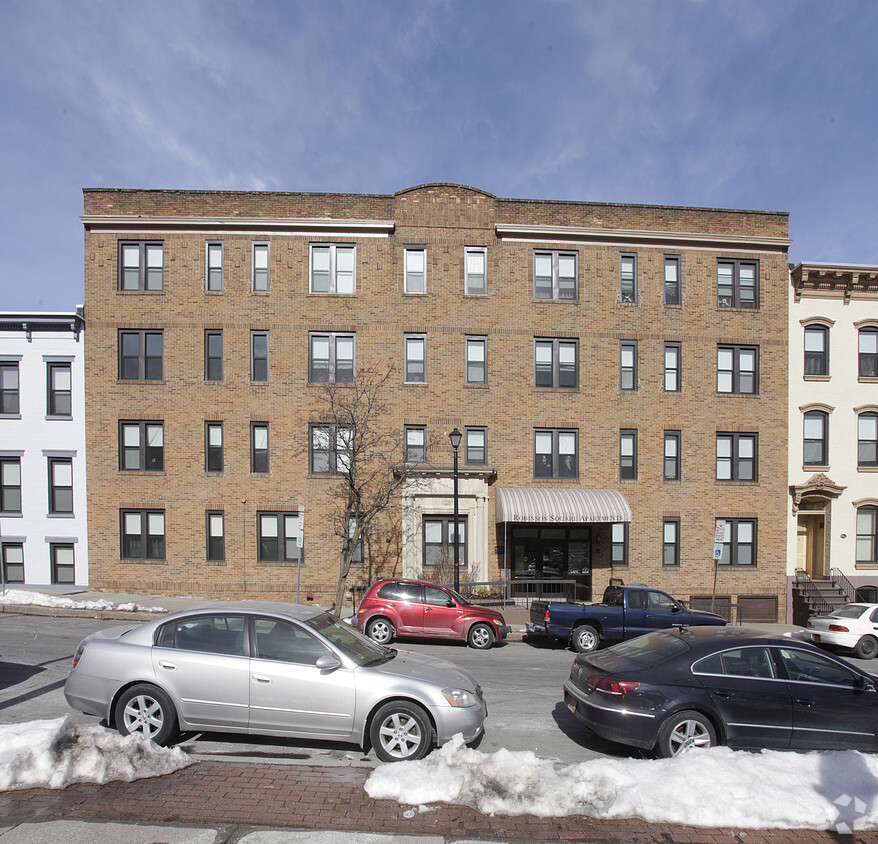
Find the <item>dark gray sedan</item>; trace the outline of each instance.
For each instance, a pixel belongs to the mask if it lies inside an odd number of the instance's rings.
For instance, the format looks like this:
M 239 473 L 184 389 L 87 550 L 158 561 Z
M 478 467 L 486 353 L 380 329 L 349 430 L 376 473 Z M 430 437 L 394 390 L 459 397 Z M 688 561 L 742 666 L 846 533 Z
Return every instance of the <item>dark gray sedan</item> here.
M 314 607 L 254 601 L 217 603 L 170 615 L 142 625 L 117 627 L 94 634 L 80 642 L 64 692 L 69 705 L 79 711 L 100 717 L 123 733 L 166 744 L 180 731 L 229 732 L 350 742 L 366 749 L 372 746 L 381 761 L 418 759 L 459 732 L 468 743 L 480 736 L 487 713 L 481 689 L 471 675 L 447 661 L 380 646 L 331 614 Z

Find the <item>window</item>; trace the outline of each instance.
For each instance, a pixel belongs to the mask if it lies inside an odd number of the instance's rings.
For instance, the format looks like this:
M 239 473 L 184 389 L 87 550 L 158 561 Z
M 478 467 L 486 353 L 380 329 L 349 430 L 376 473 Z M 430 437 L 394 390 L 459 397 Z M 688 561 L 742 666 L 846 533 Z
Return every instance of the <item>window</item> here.
M 465 251 L 465 293 L 469 295 L 487 295 L 486 278 L 486 266 L 487 262 L 486 247 L 467 247 Z
M 120 242 L 120 256 L 119 291 L 161 291 L 163 287 L 163 243 L 159 242 Z
M 878 467 L 878 413 L 872 412 L 865 412 L 858 415 L 858 467 Z
M 223 562 L 225 558 L 224 521 L 224 511 L 207 511 L 206 516 L 206 560 L 212 562 Z
M 126 559 L 157 560 L 165 560 L 165 510 L 121 510 L 122 539 L 121 558 Z
M 680 276 L 680 256 L 664 256 L 664 304 L 667 306 L 679 306 L 682 302 Z
M 868 327 L 859 330 L 858 339 L 859 377 L 878 377 L 878 328 Z
M 210 381 L 223 381 L 223 334 L 222 330 L 207 330 L 205 333 L 205 380 Z
M 635 303 L 637 300 L 637 258 L 636 254 L 623 254 L 620 255 L 620 301 L 623 303 Z
M 353 432 L 350 427 L 339 425 L 312 425 L 310 435 L 310 473 L 317 475 L 343 474 L 350 469 L 353 444 Z
M 312 383 L 354 383 L 355 334 L 328 333 L 314 333 L 310 335 L 310 357 L 309 378 Z
M 759 302 L 758 277 L 758 263 L 753 261 L 719 260 L 717 266 L 717 285 L 718 307 L 727 308 L 757 309 Z
M 467 336 L 466 341 L 466 383 L 483 385 L 487 383 L 486 357 L 487 337 Z
M 70 417 L 72 413 L 72 403 L 71 362 L 48 362 L 47 367 L 47 415 L 54 417 Z
M 808 466 L 828 466 L 828 413 L 821 411 L 809 411 L 804 414 L 803 425 L 803 465 Z
M 251 382 L 258 382 L 263 383 L 269 381 L 269 335 L 267 331 L 251 331 Z
M 624 391 L 632 391 L 637 389 L 637 368 L 638 346 L 636 341 L 622 341 L 620 344 L 620 389 Z
M 745 394 L 756 394 L 758 390 L 758 346 L 718 345 L 717 350 L 717 392 L 722 393 Z
M 574 478 L 578 476 L 578 431 L 574 430 L 548 429 L 535 429 L 534 434 L 534 478 Z
M 577 268 L 578 254 L 574 252 L 534 251 L 534 298 L 539 299 L 562 300 L 576 300 L 578 296 L 577 282 L 578 272 Z
M 664 566 L 680 566 L 680 518 L 665 518 L 663 521 L 663 537 L 662 562 Z
M 53 584 L 75 584 L 74 546 L 71 544 L 51 543 L 50 547 L 51 569 L 51 578 Z
M 465 463 L 471 465 L 487 465 L 487 447 L 486 443 L 487 429 L 483 427 L 465 427 Z
M 878 564 L 878 507 L 868 505 L 857 508 L 856 525 L 857 532 L 856 545 L 856 564 Z
M 633 429 L 620 429 L 620 479 L 625 480 L 637 480 L 637 431 Z
M 666 481 L 673 481 L 680 480 L 681 474 L 680 455 L 681 433 L 679 430 L 666 430 L 664 433 L 664 452 L 663 479 Z
M 223 422 L 207 422 L 205 425 L 205 467 L 207 472 L 222 472 L 224 467 L 223 434 Z
M 737 481 L 748 482 L 757 480 L 757 435 L 753 433 L 717 433 L 716 438 L 716 480 L 721 481 Z
M 725 521 L 724 539 L 722 543 L 721 555 L 717 561 L 718 565 L 752 566 L 756 564 L 756 541 L 757 519 L 725 519 L 716 522 Z
M 221 292 L 224 288 L 224 247 L 222 242 L 207 242 L 206 247 L 205 276 L 205 290 L 209 292 Z
M 19 364 L 15 362 L 0 362 L 0 414 L 20 414 L 20 406 Z
M 310 292 L 328 294 L 355 294 L 355 246 L 330 244 L 328 245 L 311 245 Z
M 664 390 L 670 392 L 677 392 L 681 391 L 681 361 L 682 351 L 680 343 L 664 343 Z
M 23 543 L 2 543 L 2 561 L 5 584 L 25 583 L 24 568 L 24 550 Z
M 252 292 L 268 292 L 270 288 L 270 272 L 269 267 L 270 247 L 268 242 L 254 242 L 252 245 L 252 265 L 251 288 Z
M 629 557 L 628 550 L 628 538 L 629 532 L 627 523 L 612 523 L 611 528 L 611 566 L 627 566 Z
M 269 428 L 268 423 L 254 422 L 251 425 L 251 473 L 256 474 L 267 474 L 269 470 Z
M 119 338 L 120 357 L 119 362 L 119 380 L 154 380 L 159 381 L 163 379 L 163 331 L 119 331 Z
M 21 457 L 2 457 L 0 461 L 0 513 L 22 513 L 21 473 Z
M 804 375 L 809 376 L 825 376 L 829 374 L 828 359 L 828 346 L 829 328 L 823 325 L 807 325 L 804 331 Z
M 424 568 L 431 568 L 437 565 L 453 565 L 455 536 L 453 516 L 425 516 L 423 518 L 423 541 L 424 555 L 423 564 Z M 460 567 L 467 567 L 467 521 L 466 516 L 458 516 L 458 558 Z
M 163 440 L 163 422 L 159 421 L 150 422 L 144 421 L 121 421 L 120 426 L 120 471 L 163 471 L 164 467 L 163 460 L 164 453 Z
M 246 636 L 246 617 L 242 615 L 224 614 L 200 615 L 180 618 L 163 625 L 159 629 L 156 644 L 163 648 L 173 648 L 191 652 L 242 656 L 244 652 L 244 643 Z
M 258 524 L 258 562 L 277 563 L 301 563 L 301 550 L 298 543 L 298 513 L 282 512 L 261 512 L 257 514 Z
M 404 292 L 420 294 L 426 293 L 426 248 L 421 246 L 409 246 L 404 249 Z
M 404 340 L 405 348 L 405 383 L 426 383 L 426 337 L 422 335 L 406 335 Z
M 578 340 L 544 339 L 534 339 L 534 383 L 537 388 L 574 389 L 578 387 Z
M 405 428 L 405 463 L 426 463 L 426 428 L 423 426 L 406 425 Z
M 362 565 L 364 561 L 364 541 L 365 533 L 361 532 L 359 539 L 354 546 L 352 551 L 351 562 L 352 565 Z M 356 530 L 356 520 L 353 516 L 348 518 L 348 533 L 350 540 L 353 540 Z

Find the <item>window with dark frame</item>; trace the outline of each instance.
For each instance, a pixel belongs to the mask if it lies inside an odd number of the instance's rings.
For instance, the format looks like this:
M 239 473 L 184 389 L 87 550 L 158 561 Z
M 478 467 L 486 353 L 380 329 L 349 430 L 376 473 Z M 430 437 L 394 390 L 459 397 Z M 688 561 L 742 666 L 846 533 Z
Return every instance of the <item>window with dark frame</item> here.
M 681 431 L 677 430 L 666 430 L 664 433 L 664 449 L 663 480 L 668 481 L 678 481 L 681 477 L 681 466 L 680 459 Z
M 310 473 L 316 475 L 328 475 L 343 474 L 349 470 L 351 464 L 354 432 L 350 427 L 342 425 L 325 424 L 321 425 L 312 425 L 310 431 Z
M 578 252 L 540 250 L 534 250 L 534 299 L 573 301 L 578 299 Z
M 121 471 L 164 471 L 163 421 L 120 421 L 119 426 L 120 457 L 119 466 Z
M 719 308 L 757 309 L 759 305 L 759 294 L 758 261 L 720 259 L 717 264 L 717 304 Z
M 120 513 L 122 535 L 121 540 L 121 559 L 164 560 L 166 556 L 165 511 L 149 509 L 122 509 Z
M 622 253 L 620 256 L 620 301 L 623 303 L 636 303 L 637 299 L 637 257 L 635 253 Z
M 757 519 L 723 519 L 726 523 L 726 537 L 721 549 L 721 554 L 717 561 L 717 565 L 734 566 L 756 566 L 756 543 Z
M 0 414 L 15 415 L 20 413 L 20 385 L 19 366 L 18 362 L 0 361 Z
M 629 528 L 628 523 L 621 522 L 611 524 L 611 566 L 616 567 L 624 567 L 628 566 L 629 558 Z
M 355 368 L 355 334 L 351 333 L 326 332 L 309 334 L 310 350 L 309 381 L 313 383 L 353 383 Z
M 465 437 L 464 458 L 466 464 L 471 465 L 487 465 L 487 442 L 486 444 L 487 430 L 485 427 L 466 427 L 464 433 Z
M 758 380 L 758 368 L 759 346 L 729 345 L 717 345 L 717 389 L 718 393 L 737 394 L 757 394 L 759 389 Z
M 871 505 L 857 507 L 856 520 L 856 565 L 878 565 L 878 507 Z
M 829 417 L 828 413 L 818 410 L 812 410 L 804 413 L 803 420 L 803 466 L 828 466 L 828 423 Z
M 119 334 L 119 380 L 132 380 L 159 381 L 163 380 L 163 331 L 141 330 L 135 331 L 121 330 Z
M 619 476 L 621 480 L 636 480 L 638 472 L 637 461 L 637 429 L 621 429 L 620 432 L 619 460 L 620 472 Z
M 858 369 L 859 377 L 868 378 L 878 377 L 878 327 L 865 327 L 858 330 Z
M 869 468 L 878 467 L 878 413 L 871 411 L 859 413 L 858 418 L 858 467 Z
M 632 391 L 636 390 L 638 385 L 637 370 L 638 345 L 636 341 L 622 341 L 620 344 L 620 389 L 624 391 Z
M 681 260 L 680 256 L 671 256 L 665 255 L 664 260 L 664 306 L 679 306 L 682 304 L 681 286 L 681 274 L 680 272 Z
M 406 425 L 404 433 L 405 439 L 405 463 L 418 464 L 426 463 L 426 427 L 419 425 Z
M 251 331 L 251 382 L 258 383 L 266 383 L 269 379 L 269 336 L 268 331 Z
M 118 290 L 123 291 L 163 291 L 163 243 L 159 241 L 119 241 L 119 271 Z
M 538 388 L 563 389 L 576 389 L 578 385 L 578 340 L 568 339 L 534 338 L 534 385 Z
M 251 422 L 251 474 L 267 474 L 269 471 L 269 427 L 268 423 L 260 422 Z
M 578 431 L 574 429 L 534 429 L 534 478 L 573 478 L 578 477 Z
M 682 383 L 681 378 L 681 364 L 682 350 L 681 343 L 677 342 L 667 342 L 664 346 L 664 391 L 669 392 L 680 392 Z
M 208 292 L 222 292 L 224 289 L 224 246 L 222 241 L 207 241 L 206 246 L 205 273 L 205 290 Z
M 205 422 L 205 468 L 207 472 L 222 472 L 224 468 L 223 423 L 215 421 Z
M 10 584 L 25 583 L 24 556 L 24 547 L 23 543 L 13 542 L 3 542 L 0 546 L 2 550 L 2 563 L 5 583 Z
M 364 531 L 352 549 L 351 565 L 362 565 L 364 562 L 364 545 L 365 533 Z M 353 540 L 356 529 L 356 520 L 351 516 L 348 521 L 348 531 L 350 539 Z
M 270 244 L 267 242 L 252 242 L 252 266 L 251 291 L 261 293 L 270 291 Z
M 826 325 L 814 324 L 805 326 L 804 333 L 804 376 L 825 376 L 829 375 L 828 354 L 829 329 Z
M 224 511 L 206 511 L 206 559 L 210 562 L 223 562 L 225 557 Z
M 466 356 L 465 367 L 465 384 L 483 385 L 487 383 L 486 351 L 487 343 L 487 338 L 483 336 L 467 336 L 465 340 L 465 352 Z
M 423 568 L 428 569 L 435 567 L 441 561 L 442 556 L 447 556 L 447 561 L 453 561 L 455 535 L 453 515 L 423 515 L 423 547 L 424 551 Z M 458 515 L 458 560 L 461 568 L 466 568 L 468 559 L 467 548 L 467 515 Z
M 217 329 L 205 330 L 205 340 L 204 344 L 205 354 L 205 380 L 218 382 L 223 380 L 223 331 Z
M 426 246 L 405 246 L 404 251 L 404 292 L 408 294 L 426 294 Z
M 21 457 L 0 457 L 0 514 L 22 513 L 22 491 L 21 468 Z
M 59 585 L 71 585 L 75 583 L 75 570 L 74 545 L 67 543 L 50 543 L 51 572 L 51 583 Z
M 758 436 L 754 433 L 716 433 L 716 481 L 754 482 L 758 480 L 758 456 L 757 452 Z
M 355 263 L 356 259 L 356 248 L 352 245 L 330 244 L 312 244 L 310 252 L 310 293 L 321 294 L 351 295 L 356 293 Z
M 680 566 L 680 519 L 676 517 L 663 519 L 663 537 L 662 562 L 664 566 Z
M 47 362 L 47 415 L 53 417 L 62 417 L 69 418 L 72 414 L 72 378 L 70 362 Z
M 426 383 L 426 335 L 411 335 L 407 334 L 404 338 L 405 361 L 404 366 L 406 383 Z
M 298 544 L 298 512 L 259 512 L 257 516 L 258 532 L 258 561 L 262 563 L 301 563 L 301 549 Z
M 465 294 L 470 295 L 487 295 L 487 276 L 486 269 L 487 259 L 485 247 L 466 247 L 464 256 L 465 266 Z

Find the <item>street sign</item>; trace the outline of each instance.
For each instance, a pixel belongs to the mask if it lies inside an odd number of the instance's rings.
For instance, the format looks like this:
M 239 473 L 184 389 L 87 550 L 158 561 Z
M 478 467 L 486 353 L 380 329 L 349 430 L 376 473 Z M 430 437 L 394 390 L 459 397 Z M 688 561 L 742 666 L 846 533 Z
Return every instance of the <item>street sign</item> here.
M 716 520 L 715 527 L 715 542 L 714 546 L 713 559 L 717 561 L 721 559 L 724 543 L 728 541 L 729 523 L 725 520 Z
M 298 509 L 298 516 L 297 535 L 296 540 L 298 548 L 303 548 L 304 516 L 304 507 L 300 506 Z

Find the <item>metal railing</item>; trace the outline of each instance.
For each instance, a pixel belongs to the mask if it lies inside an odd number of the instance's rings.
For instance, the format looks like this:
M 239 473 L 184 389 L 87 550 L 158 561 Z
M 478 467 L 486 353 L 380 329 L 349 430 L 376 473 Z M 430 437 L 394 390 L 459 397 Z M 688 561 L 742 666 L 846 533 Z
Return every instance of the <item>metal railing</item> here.
M 830 568 L 830 579 L 837 587 L 843 591 L 846 597 L 849 602 L 856 602 L 857 598 L 856 593 L 856 589 L 847 577 L 837 568 Z
M 509 605 L 528 608 L 532 601 L 547 599 L 567 602 L 589 600 L 589 592 L 587 587 L 575 580 L 566 579 L 517 578 L 504 580 L 461 583 L 458 591 L 469 600 L 487 606 L 500 606 L 504 608 Z M 453 584 L 445 583 L 441 585 L 452 588 Z
M 822 596 L 811 578 L 804 569 L 796 568 L 795 575 L 794 588 L 802 594 L 812 609 L 820 613 L 831 613 L 833 609 L 832 605 Z

